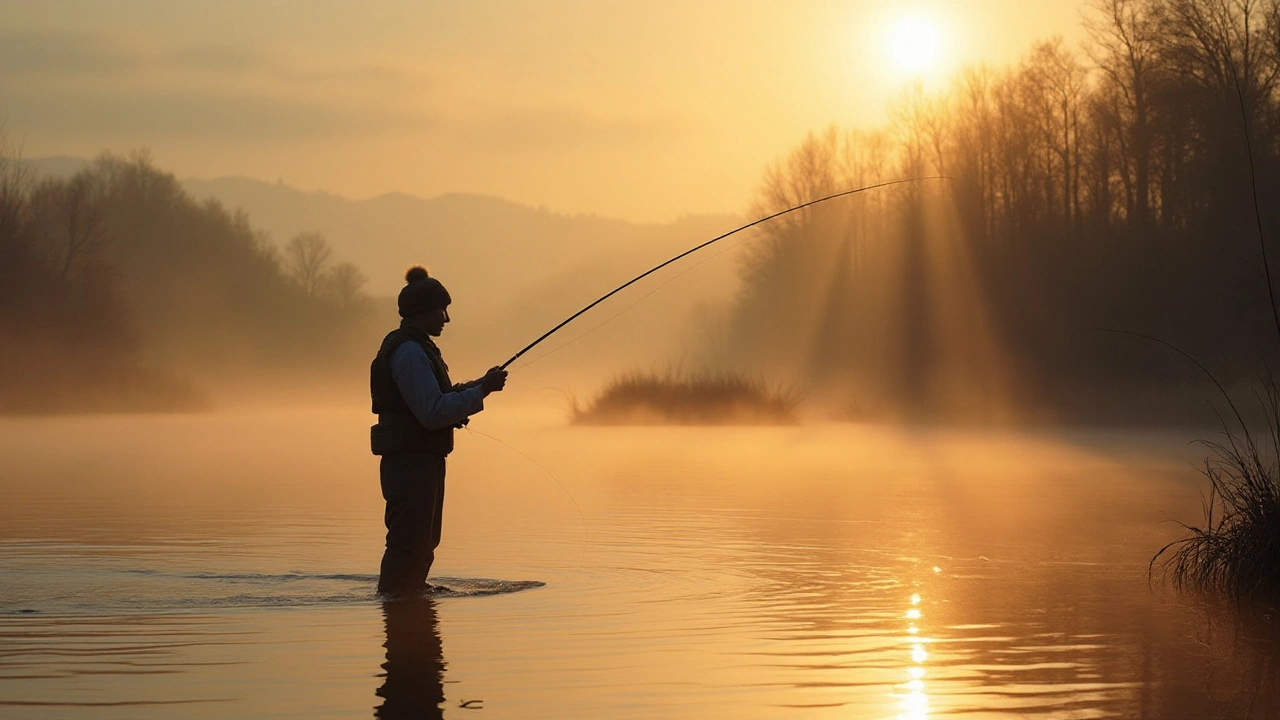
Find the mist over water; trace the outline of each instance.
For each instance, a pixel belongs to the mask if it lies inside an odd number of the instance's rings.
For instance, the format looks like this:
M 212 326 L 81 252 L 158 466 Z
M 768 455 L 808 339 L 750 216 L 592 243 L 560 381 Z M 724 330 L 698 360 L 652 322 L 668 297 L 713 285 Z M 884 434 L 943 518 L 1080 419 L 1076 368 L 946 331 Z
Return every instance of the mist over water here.
M 1219 611 L 1147 586 L 1146 564 L 1155 549 L 1179 533 L 1172 521 L 1197 519 L 1199 477 L 1186 461 L 1197 456 L 1179 433 L 1012 433 L 943 431 L 850 424 L 736 428 L 600 428 L 567 426 L 562 412 L 527 395 L 491 399 L 502 410 L 477 417 L 472 427 L 509 445 L 463 430 L 450 463 L 444 534 L 432 580 L 452 588 L 419 607 L 385 608 L 372 593 L 383 533 L 375 461 L 367 452 L 363 407 L 319 406 L 173 417 L 147 415 L 3 421 L 0 529 L 0 703 L 20 717 L 346 717 L 430 707 L 442 695 L 443 717 L 462 717 L 479 705 L 489 717 L 824 717 L 919 718 L 959 712 L 978 717 L 1258 717 L 1277 708 L 1273 650 Z M 546 585 L 498 595 L 500 581 L 537 581 Z

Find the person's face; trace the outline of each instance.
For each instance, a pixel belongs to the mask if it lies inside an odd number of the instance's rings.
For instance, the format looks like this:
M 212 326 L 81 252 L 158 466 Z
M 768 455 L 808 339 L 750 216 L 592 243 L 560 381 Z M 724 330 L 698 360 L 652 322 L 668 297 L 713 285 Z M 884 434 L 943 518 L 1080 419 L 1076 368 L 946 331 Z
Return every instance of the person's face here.
M 437 337 L 441 335 L 444 327 L 450 320 L 447 307 L 443 307 L 423 312 L 417 319 L 417 324 L 421 326 L 423 330 L 433 337 Z

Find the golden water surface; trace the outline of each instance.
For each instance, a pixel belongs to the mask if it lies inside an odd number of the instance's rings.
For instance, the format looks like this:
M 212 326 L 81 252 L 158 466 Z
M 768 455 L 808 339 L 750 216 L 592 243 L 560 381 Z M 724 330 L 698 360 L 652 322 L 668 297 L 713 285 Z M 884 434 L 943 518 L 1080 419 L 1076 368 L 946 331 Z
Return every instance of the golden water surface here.
M 0 420 L 0 716 L 19 718 L 429 717 L 554 718 L 1149 718 L 1274 717 L 1280 710 L 1276 647 L 1213 606 L 1148 584 L 1147 561 L 1180 531 L 1174 520 L 1197 521 L 1201 485 L 1191 433 L 1003 433 L 824 425 L 775 428 L 574 428 L 555 411 L 513 407 L 486 413 L 463 433 L 449 465 L 444 539 L 433 573 L 449 590 L 428 601 L 384 605 L 373 594 L 383 532 L 375 460 L 366 452 L 368 416 L 358 408 Z M 513 593 L 512 580 L 546 583 Z

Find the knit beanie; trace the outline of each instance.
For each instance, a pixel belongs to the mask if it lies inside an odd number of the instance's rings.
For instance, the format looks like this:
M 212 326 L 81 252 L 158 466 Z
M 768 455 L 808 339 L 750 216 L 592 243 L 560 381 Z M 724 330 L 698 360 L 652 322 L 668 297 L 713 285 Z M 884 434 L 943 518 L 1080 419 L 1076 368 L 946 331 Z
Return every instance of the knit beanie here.
M 406 317 L 428 311 L 443 308 L 451 303 L 450 295 L 438 279 L 429 277 L 427 270 L 420 266 L 413 266 L 405 274 L 406 284 L 398 296 L 398 309 L 401 317 Z

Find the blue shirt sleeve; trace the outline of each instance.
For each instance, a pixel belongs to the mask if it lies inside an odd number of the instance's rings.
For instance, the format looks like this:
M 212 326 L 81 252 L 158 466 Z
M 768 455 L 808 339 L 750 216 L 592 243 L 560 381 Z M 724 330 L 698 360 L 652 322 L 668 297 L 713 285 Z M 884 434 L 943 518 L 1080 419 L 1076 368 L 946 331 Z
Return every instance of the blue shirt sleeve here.
M 410 409 L 421 424 L 428 429 L 439 429 L 451 427 L 483 409 L 484 391 L 479 387 L 472 387 L 458 392 L 442 393 L 425 350 L 417 342 L 405 341 L 397 348 L 390 360 L 393 379 Z

